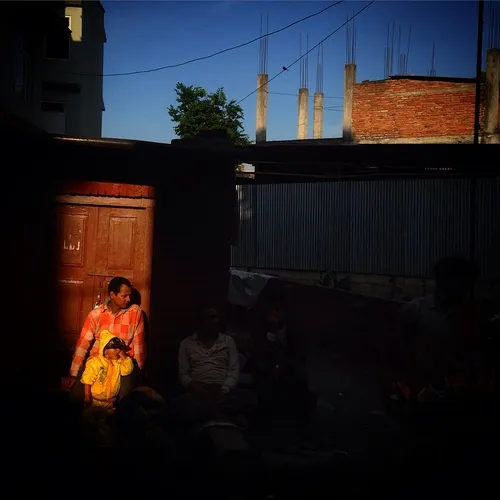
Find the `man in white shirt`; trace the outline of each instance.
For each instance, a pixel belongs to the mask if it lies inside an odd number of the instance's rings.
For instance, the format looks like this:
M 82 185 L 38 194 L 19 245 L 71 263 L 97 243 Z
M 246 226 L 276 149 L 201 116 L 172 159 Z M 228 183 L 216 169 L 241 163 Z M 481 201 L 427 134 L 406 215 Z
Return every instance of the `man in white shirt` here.
M 184 421 L 191 424 L 202 423 L 215 419 L 228 419 L 239 422 L 243 422 L 241 416 L 252 402 L 248 391 L 238 389 L 239 375 L 239 359 L 237 347 L 233 338 L 220 332 L 219 319 L 217 309 L 209 304 L 198 309 L 198 329 L 196 333 L 188 337 L 181 342 L 178 355 L 179 375 L 179 380 L 186 392 L 175 404 L 176 412 Z

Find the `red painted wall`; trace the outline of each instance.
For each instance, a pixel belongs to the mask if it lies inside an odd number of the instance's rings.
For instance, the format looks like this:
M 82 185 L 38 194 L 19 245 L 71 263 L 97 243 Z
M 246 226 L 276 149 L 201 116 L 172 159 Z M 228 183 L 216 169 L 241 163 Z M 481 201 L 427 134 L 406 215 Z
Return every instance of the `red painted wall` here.
M 77 181 L 67 181 L 69 182 L 59 183 L 56 189 L 57 194 L 91 196 L 125 197 L 132 198 L 145 198 L 154 199 L 155 195 L 155 187 L 130 184 L 123 184 L 99 182 Z
M 472 136 L 474 128 L 475 82 L 464 82 L 429 81 L 406 79 L 387 80 L 362 82 L 355 84 L 353 98 L 353 127 L 355 140 L 366 140 L 455 136 Z

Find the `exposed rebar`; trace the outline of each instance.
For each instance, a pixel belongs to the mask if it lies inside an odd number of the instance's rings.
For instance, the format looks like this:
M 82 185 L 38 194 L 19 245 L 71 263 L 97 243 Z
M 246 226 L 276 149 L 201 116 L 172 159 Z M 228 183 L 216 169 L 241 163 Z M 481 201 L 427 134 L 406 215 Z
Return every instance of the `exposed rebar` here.
M 266 15 L 266 21 L 264 25 L 264 19 L 261 13 L 260 20 L 260 31 L 259 54 L 259 74 L 267 74 L 268 68 L 268 63 L 269 31 L 269 14 Z
M 489 11 L 488 16 L 488 49 L 496 49 L 500 48 L 500 8 L 494 7 L 493 1 L 490 1 Z
M 433 43 L 432 52 L 431 63 L 431 67 L 428 74 L 429 76 L 434 77 L 436 76 L 435 59 L 435 43 Z
M 356 46 L 357 42 L 356 37 L 356 29 L 353 16 L 350 18 L 348 13 L 347 17 L 346 30 L 346 57 L 345 64 L 356 64 Z
M 305 55 L 303 55 L 303 48 L 302 39 L 303 35 L 301 33 L 299 40 L 299 55 L 301 58 L 300 64 L 299 87 L 302 88 L 308 88 L 308 35 L 306 35 L 305 40 Z
M 316 74 L 316 81 L 315 92 L 318 93 L 323 93 L 323 44 L 320 44 L 318 47 L 317 61 Z

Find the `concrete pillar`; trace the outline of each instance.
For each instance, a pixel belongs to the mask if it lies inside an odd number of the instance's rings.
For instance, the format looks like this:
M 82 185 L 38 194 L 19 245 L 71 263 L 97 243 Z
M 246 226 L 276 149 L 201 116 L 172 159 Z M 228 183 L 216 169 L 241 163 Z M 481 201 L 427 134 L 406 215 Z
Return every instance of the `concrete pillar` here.
M 258 74 L 257 81 L 257 94 L 256 117 L 256 143 L 264 143 L 267 139 L 267 115 L 268 93 L 268 74 Z
M 314 95 L 313 123 L 313 139 L 321 139 L 323 136 L 323 124 L 324 102 L 324 94 L 320 92 L 316 92 Z
M 499 88 L 500 80 L 499 76 L 500 70 L 500 49 L 489 49 L 487 52 L 486 77 L 485 81 L 484 98 L 483 131 L 483 143 L 490 144 L 500 144 L 500 134 L 498 117 L 499 99 Z
M 299 88 L 298 109 L 298 139 L 308 139 L 308 102 L 309 94 L 307 88 Z
M 352 117 L 354 84 L 356 83 L 356 64 L 345 64 L 344 91 L 344 98 L 343 121 L 343 139 L 349 142 L 353 140 L 354 136 Z

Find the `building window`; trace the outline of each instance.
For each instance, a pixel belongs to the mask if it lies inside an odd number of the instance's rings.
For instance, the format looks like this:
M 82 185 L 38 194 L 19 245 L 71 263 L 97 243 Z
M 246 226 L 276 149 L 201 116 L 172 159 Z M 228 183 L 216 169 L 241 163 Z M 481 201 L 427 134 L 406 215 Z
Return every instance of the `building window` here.
M 59 21 L 61 21 L 62 25 L 58 24 L 45 36 L 45 57 L 49 59 L 69 59 L 70 53 L 70 45 L 71 39 L 70 35 L 71 25 L 71 19 L 69 15 Z
M 64 135 L 66 132 L 66 103 L 58 102 L 46 102 L 41 102 L 41 108 L 43 120 L 43 126 L 44 130 L 51 134 Z
M 41 110 L 44 112 L 61 113 L 65 113 L 66 108 L 65 103 L 57 102 L 42 102 L 41 105 Z
M 22 99 L 27 102 L 31 102 L 32 80 L 32 64 L 29 56 L 25 49 L 24 40 L 20 37 L 16 55 L 15 81 L 14 84 L 16 94 Z

